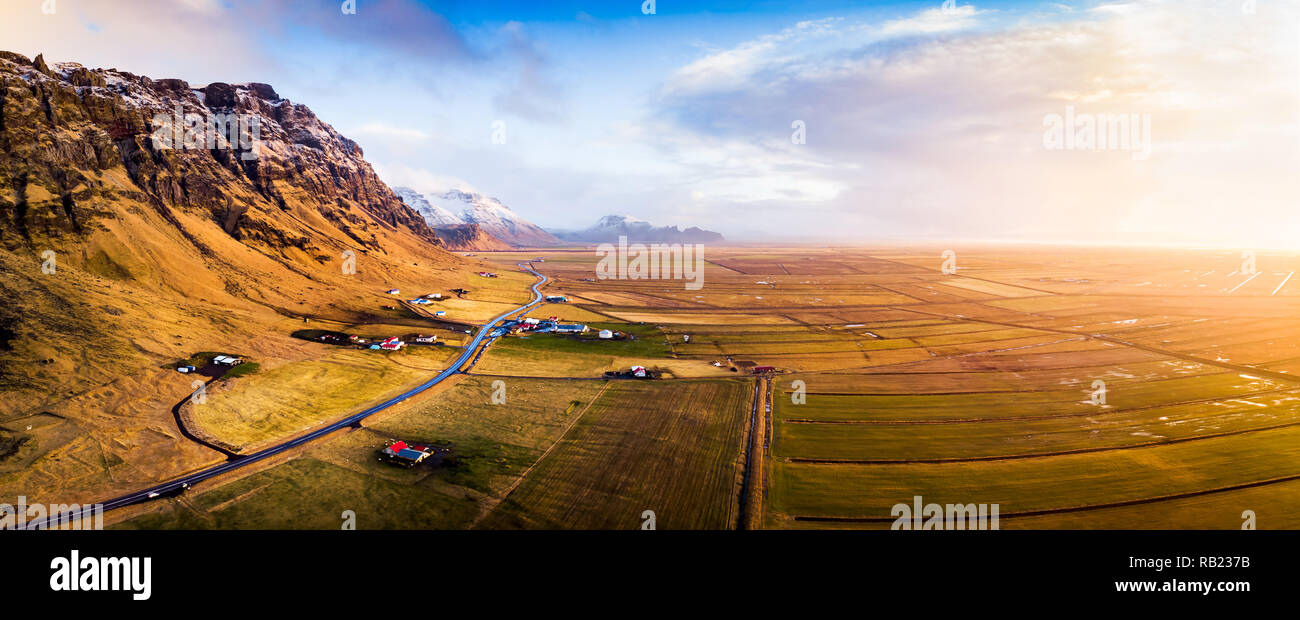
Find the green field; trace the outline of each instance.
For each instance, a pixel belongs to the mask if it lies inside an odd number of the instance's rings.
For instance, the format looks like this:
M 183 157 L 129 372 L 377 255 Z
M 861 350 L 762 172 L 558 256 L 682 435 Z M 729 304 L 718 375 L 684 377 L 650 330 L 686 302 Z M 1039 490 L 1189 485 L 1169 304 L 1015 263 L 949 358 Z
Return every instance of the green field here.
M 604 381 L 578 382 L 508 378 L 505 404 L 492 404 L 492 378 L 467 377 L 449 390 L 368 423 L 365 429 L 336 434 L 312 447 L 305 456 L 253 475 L 161 505 L 158 512 L 131 519 L 121 527 L 304 529 L 338 529 L 338 515 L 344 509 L 356 512 L 359 528 L 392 529 L 455 529 L 468 527 L 478 517 L 487 499 L 510 484 L 547 449 L 599 391 Z M 379 450 L 395 439 L 451 447 L 455 458 L 441 467 L 404 469 L 379 461 Z
M 635 529 L 641 526 L 643 510 L 654 510 L 658 529 L 726 529 L 734 525 L 744 422 L 748 416 L 753 383 L 743 380 L 653 382 L 615 381 L 558 446 L 480 527 L 488 528 Z
M 1293 427 L 1279 430 L 1105 453 L 945 464 L 831 465 L 775 462 L 771 498 L 774 509 L 787 515 L 857 517 L 889 517 L 890 506 L 918 495 L 938 503 L 998 503 L 1004 515 L 1038 510 L 1073 508 L 1135 500 L 1146 500 L 1298 475 L 1293 463 L 1300 457 L 1300 428 Z M 1250 506 L 1223 506 L 1225 513 L 1237 514 Z

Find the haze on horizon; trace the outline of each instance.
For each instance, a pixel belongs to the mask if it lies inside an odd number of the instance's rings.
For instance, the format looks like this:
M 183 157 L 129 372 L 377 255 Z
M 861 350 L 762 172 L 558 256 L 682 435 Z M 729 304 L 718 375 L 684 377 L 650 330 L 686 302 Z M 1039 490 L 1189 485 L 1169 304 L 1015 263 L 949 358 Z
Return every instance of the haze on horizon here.
M 439 2 L 408 0 L 358 0 L 356 14 L 343 14 L 340 1 L 152 0 L 120 5 L 59 0 L 52 15 L 34 0 L 0 25 L 0 49 L 165 78 L 207 82 L 267 82 L 359 143 L 386 182 L 432 193 L 454 187 L 495 196 L 523 217 L 547 228 L 585 228 L 607 213 L 628 214 L 661 225 L 697 226 L 721 232 L 733 241 L 849 241 L 965 238 L 1040 243 L 1180 244 L 1300 249 L 1300 7 L 1293 1 L 973 2 L 656 2 L 654 14 L 643 14 L 641 2 Z M 1052 146 L 1054 125 L 1103 115 L 1134 120 L 1133 148 L 1091 148 L 1067 127 Z

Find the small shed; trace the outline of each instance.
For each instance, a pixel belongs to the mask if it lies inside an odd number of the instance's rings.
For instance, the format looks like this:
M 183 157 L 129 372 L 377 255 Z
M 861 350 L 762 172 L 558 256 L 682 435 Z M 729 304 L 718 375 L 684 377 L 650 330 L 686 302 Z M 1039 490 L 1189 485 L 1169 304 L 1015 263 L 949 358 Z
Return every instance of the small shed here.
M 613 332 L 608 329 L 602 329 L 598 334 L 599 339 L 613 339 Z

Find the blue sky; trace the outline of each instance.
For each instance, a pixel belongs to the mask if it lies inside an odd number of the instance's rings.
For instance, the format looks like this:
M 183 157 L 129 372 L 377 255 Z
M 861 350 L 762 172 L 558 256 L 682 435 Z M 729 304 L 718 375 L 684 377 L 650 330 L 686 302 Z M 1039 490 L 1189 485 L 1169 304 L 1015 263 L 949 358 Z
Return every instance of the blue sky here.
M 657 0 L 654 15 L 642 14 L 642 2 L 447 2 L 424 0 L 358 0 L 356 14 L 343 14 L 338 0 L 190 0 L 107 3 L 59 0 L 57 15 L 42 15 L 36 1 L 0 24 L 5 49 L 192 82 L 266 82 L 358 141 L 385 181 L 429 192 L 458 186 L 497 197 L 526 218 L 546 227 L 583 228 L 607 213 L 628 214 L 660 224 L 701 225 L 740 240 L 875 240 L 959 237 L 1044 242 L 1165 242 L 1293 246 L 1297 227 L 1295 167 L 1300 139 L 1300 19 L 1294 2 L 1195 0 L 1016 2 L 684 2 Z M 1054 150 L 1045 146 L 1044 127 L 1068 111 L 1078 115 L 1130 115 L 1151 129 L 1148 155 L 1110 149 Z M 492 143 L 493 123 L 505 123 L 506 143 Z M 792 142 L 795 121 L 803 123 L 805 143 Z

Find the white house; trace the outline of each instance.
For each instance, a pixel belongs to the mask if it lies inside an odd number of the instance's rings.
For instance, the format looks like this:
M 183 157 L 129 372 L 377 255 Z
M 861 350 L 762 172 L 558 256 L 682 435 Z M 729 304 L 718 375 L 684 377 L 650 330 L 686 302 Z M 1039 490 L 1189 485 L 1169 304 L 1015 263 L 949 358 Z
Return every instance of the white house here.
M 598 334 L 599 339 L 613 339 L 613 332 L 608 329 L 602 329 Z

